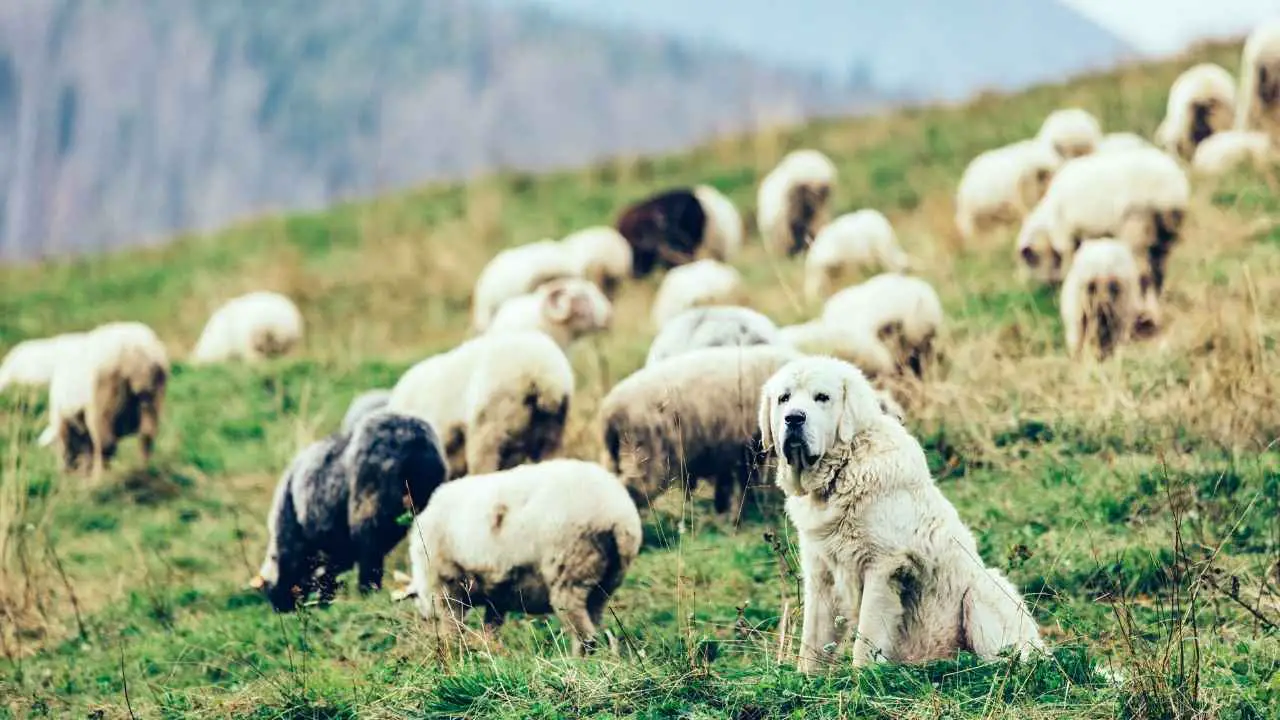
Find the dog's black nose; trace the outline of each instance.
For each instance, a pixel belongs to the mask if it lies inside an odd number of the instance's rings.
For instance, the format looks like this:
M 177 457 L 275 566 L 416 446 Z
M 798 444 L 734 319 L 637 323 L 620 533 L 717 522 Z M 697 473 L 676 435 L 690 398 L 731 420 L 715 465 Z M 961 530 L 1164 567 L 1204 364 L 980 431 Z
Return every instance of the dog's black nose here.
M 799 410 L 793 410 L 785 415 L 784 420 L 787 427 L 796 427 L 801 425 L 805 422 L 806 416 L 804 412 Z

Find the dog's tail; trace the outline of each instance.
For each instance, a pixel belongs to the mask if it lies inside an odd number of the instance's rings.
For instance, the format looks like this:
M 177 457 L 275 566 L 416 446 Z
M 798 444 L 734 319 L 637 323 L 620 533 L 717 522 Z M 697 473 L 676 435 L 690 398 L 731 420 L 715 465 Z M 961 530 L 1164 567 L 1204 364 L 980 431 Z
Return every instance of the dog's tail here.
M 1020 659 L 1026 660 L 1033 651 L 1043 651 L 1045 645 L 1039 636 L 1038 629 L 1020 594 L 998 570 L 985 567 L 966 591 L 962 600 L 961 623 L 964 643 L 970 651 L 984 658 L 994 658 L 1007 648 L 1013 648 Z

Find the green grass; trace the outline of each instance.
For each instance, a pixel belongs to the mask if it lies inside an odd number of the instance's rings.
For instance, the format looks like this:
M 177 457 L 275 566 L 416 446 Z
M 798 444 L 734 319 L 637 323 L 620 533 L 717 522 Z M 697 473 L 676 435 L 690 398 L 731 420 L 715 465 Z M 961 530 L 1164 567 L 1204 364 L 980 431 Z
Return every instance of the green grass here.
M 301 354 L 260 366 L 195 368 L 176 362 L 154 467 L 139 467 L 130 441 L 116 470 L 97 484 L 57 474 L 52 456 L 34 447 L 45 411 L 43 394 L 10 391 L 0 402 L 0 717 L 453 717 L 796 718 L 800 717 L 1269 718 L 1280 716 L 1280 576 L 1280 372 L 1280 235 L 1259 220 L 1280 214 L 1274 176 L 1243 174 L 1214 183 L 1197 182 L 1191 229 L 1173 259 L 1164 333 L 1100 366 L 1065 359 L 1054 295 L 1022 286 L 1014 273 L 1011 230 L 962 248 L 951 229 L 951 194 L 966 161 L 981 150 L 1032 134 L 1050 109 L 1076 103 L 1097 113 L 1109 129 L 1150 133 L 1160 119 L 1167 87 L 1188 60 L 1119 71 L 952 108 L 927 108 L 725 139 L 682 155 L 633 159 L 544 176 L 502 175 L 463 186 L 438 186 L 316 214 L 251 221 L 214 236 L 185 238 L 161 248 L 0 271 L 0 349 L 28 338 L 124 318 L 149 322 L 181 359 L 217 303 L 249 289 L 279 289 L 298 299 L 310 331 Z M 413 362 L 465 338 L 471 282 L 496 249 L 609 221 L 624 204 L 664 186 L 711 181 L 752 215 L 756 181 L 787 149 L 823 148 L 840 167 L 837 209 L 885 209 L 947 307 L 946 363 L 911 399 L 908 418 L 944 491 L 973 529 L 984 557 L 1025 589 L 1054 657 L 1029 665 L 964 657 L 920 667 L 837 668 L 823 678 L 799 676 L 785 652 L 799 627 L 799 582 L 791 532 L 768 490 L 737 529 L 715 522 L 705 496 L 687 505 L 673 492 L 646 519 L 645 548 L 613 603 L 607 626 L 623 640 L 620 655 L 571 660 L 556 620 L 517 618 L 489 644 L 475 637 L 464 654 L 438 646 L 409 607 L 345 590 L 333 606 L 278 617 L 247 585 L 264 551 L 265 513 L 278 475 L 299 446 L 334 429 L 350 399 L 365 388 L 390 385 Z M 581 342 L 570 352 L 579 378 L 565 451 L 580 458 L 599 456 L 592 414 L 608 387 L 641 365 L 652 333 L 646 314 L 656 280 L 625 289 L 611 334 Z M 812 317 L 816 309 L 799 301 L 799 264 L 769 262 L 754 237 L 738 265 L 751 288 L 753 304 L 784 324 Z M 1195 54 L 1235 69 L 1238 48 L 1216 46 Z M 403 547 L 389 564 L 405 568 Z

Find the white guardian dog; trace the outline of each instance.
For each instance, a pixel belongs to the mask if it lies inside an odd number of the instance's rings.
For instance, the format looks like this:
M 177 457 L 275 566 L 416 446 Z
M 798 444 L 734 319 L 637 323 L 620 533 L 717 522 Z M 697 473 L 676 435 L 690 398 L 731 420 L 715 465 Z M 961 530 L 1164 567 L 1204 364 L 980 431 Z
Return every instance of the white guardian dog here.
M 810 674 L 835 658 L 835 650 L 848 629 L 855 630 L 853 665 L 884 661 L 911 663 L 950 657 L 961 649 L 991 659 L 1010 646 L 1023 659 L 1044 646 L 1021 596 L 999 571 L 984 566 L 971 533 L 932 480 L 922 448 L 897 420 L 884 412 L 871 385 L 854 365 L 830 357 L 807 357 L 789 362 L 766 382 L 762 392 L 759 423 L 764 448 L 774 448 L 778 459 L 776 482 L 787 496 L 786 511 L 798 532 L 805 598 L 799 669 Z

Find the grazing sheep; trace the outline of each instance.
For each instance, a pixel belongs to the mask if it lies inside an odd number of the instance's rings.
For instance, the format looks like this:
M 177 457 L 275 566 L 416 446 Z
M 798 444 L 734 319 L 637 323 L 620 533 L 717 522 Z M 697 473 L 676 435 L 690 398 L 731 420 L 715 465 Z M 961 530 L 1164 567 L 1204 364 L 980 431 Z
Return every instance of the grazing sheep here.
M 1154 147 L 1150 142 L 1138 134 L 1130 132 L 1115 132 L 1106 134 L 1096 145 L 1094 153 L 1106 153 L 1129 150 Z
M 1084 242 L 1075 255 L 1061 290 L 1060 307 L 1068 352 L 1074 358 L 1080 358 L 1086 343 L 1096 343 L 1099 359 L 1105 359 L 1122 343 L 1127 341 L 1138 319 L 1141 296 L 1139 266 L 1129 246 L 1112 238 Z
M 707 219 L 707 226 L 700 254 L 724 262 L 731 261 L 741 250 L 743 244 L 744 226 L 741 215 L 731 200 L 715 188 L 708 185 L 699 185 L 694 188 L 694 194 L 701 204 Z
M 385 408 L 390 400 L 391 393 L 390 389 L 373 389 L 364 392 L 354 398 L 348 407 L 340 426 L 340 433 L 350 433 L 361 418 L 375 411 Z
M 39 387 L 48 385 L 52 378 L 55 368 L 61 359 L 72 355 L 82 346 L 86 333 L 78 332 L 62 334 L 53 337 L 25 340 L 18 343 L 6 354 L 0 366 L 0 392 L 12 385 L 16 386 Z
M 925 368 L 934 358 L 934 340 L 944 321 L 943 309 L 937 293 L 929 283 L 919 278 L 892 273 L 884 273 L 833 295 L 823 307 L 822 321 L 865 333 L 872 333 L 894 351 L 898 366 L 909 368 L 918 377 L 923 377 Z
M 882 408 L 872 387 L 856 367 L 832 358 L 809 357 L 789 363 L 768 380 L 761 393 L 757 424 L 764 446 L 777 455 L 775 481 L 786 496 L 786 513 L 797 532 L 804 589 L 804 610 L 799 661 L 800 672 L 813 673 L 834 660 L 840 644 L 852 636 L 853 665 L 862 666 L 878 662 L 917 663 L 948 658 L 963 650 L 992 660 L 1010 646 L 1022 660 L 1044 648 L 1035 623 L 1020 594 L 998 570 L 983 565 L 975 538 L 934 482 L 921 444 Z
M 542 332 L 531 331 L 480 335 L 449 351 L 429 358 L 410 368 L 394 386 L 387 408 L 421 417 L 431 423 L 443 441 L 452 477 L 496 471 L 547 458 L 560 447 L 574 385 L 574 373 L 563 351 L 551 338 Z
M 757 201 L 757 226 L 767 249 L 778 255 L 794 255 L 804 251 L 822 227 L 826 224 L 832 189 L 837 177 L 837 171 L 831 160 L 819 151 L 808 149 L 791 152 L 765 177 L 758 188 Z
M 1103 132 L 1097 119 L 1085 110 L 1078 108 L 1067 108 L 1054 111 L 1047 116 L 1036 138 L 1049 144 L 1065 161 L 1093 153 L 1097 144 L 1103 137 Z
M 215 363 L 239 359 L 251 362 L 283 355 L 290 351 L 301 341 L 303 333 L 303 318 L 296 305 L 287 297 L 276 292 L 256 291 L 230 300 L 214 312 L 205 326 L 191 356 L 193 364 Z
M 1257 27 L 1247 40 L 1243 49 L 1240 76 L 1240 87 L 1237 99 L 1236 130 L 1258 130 L 1268 133 L 1274 142 L 1280 141 L 1280 20 L 1271 20 Z
M 745 307 L 727 306 L 713 306 L 686 310 L 665 323 L 651 344 L 645 365 L 649 366 L 674 356 L 695 350 L 716 347 L 740 347 L 778 344 L 780 340 L 778 328 L 770 319 L 758 312 Z
M 833 286 L 854 272 L 906 272 L 910 260 L 900 246 L 892 225 L 881 212 L 870 209 L 864 209 L 838 217 L 819 231 L 805 259 L 805 287 L 808 298 L 819 301 L 829 295 Z
M 158 429 L 169 372 L 169 362 L 164 345 L 148 326 L 134 322 L 119 322 L 102 325 L 87 333 L 74 352 L 56 366 L 49 388 L 49 426 L 38 439 L 42 447 L 57 443 L 65 471 L 77 470 L 82 456 L 89 456 L 92 475 L 99 478 L 114 456 L 119 439 L 138 433 L 143 461 L 149 463 Z
M 697 257 L 704 243 L 709 222 L 706 210 L 693 190 L 688 188 L 676 188 L 645 199 L 626 208 L 620 215 L 616 224 L 619 233 L 625 237 L 631 248 L 633 257 L 632 274 L 637 278 L 646 276 L 657 268 L 671 268 L 691 262 Z
M 1190 199 L 1190 185 L 1185 173 L 1174 158 L 1156 149 L 1150 148 L 1087 156 L 1068 163 L 1059 171 L 1036 214 L 1048 224 L 1051 244 L 1069 266 L 1072 253 L 1085 240 L 1116 236 L 1128 242 L 1151 265 L 1157 294 L 1162 291 L 1168 254 L 1179 238 Z
M 1063 161 L 1050 144 L 1036 140 L 1025 140 L 982 153 L 971 161 L 962 176 L 957 190 L 955 223 L 961 236 L 967 240 L 994 227 L 1018 222 L 1039 202 Z
M 1215 133 L 1229 129 L 1234 125 L 1235 107 L 1235 80 L 1227 70 L 1216 64 L 1202 62 L 1183 72 L 1172 85 L 1167 104 L 1166 115 L 1156 133 L 1157 141 L 1165 151 L 1189 161 L 1201 143 Z
M 704 259 L 673 269 L 664 277 L 654 300 L 651 315 L 654 326 L 659 329 L 668 321 L 687 310 L 698 307 L 713 305 L 733 305 L 743 299 L 743 281 L 737 270 L 730 266 L 712 259 Z
M 617 478 L 593 462 L 559 459 L 457 480 L 442 485 L 416 520 L 410 543 L 412 582 L 402 597 L 413 597 L 422 618 L 434 622 L 444 636 L 460 631 L 470 608 L 483 607 L 486 630 L 502 625 L 507 612 L 556 615 L 572 639 L 572 652 L 576 657 L 593 651 L 605 608 L 641 548 L 642 528 L 638 512 Z
M 830 355 L 854 364 L 870 378 L 892 377 L 897 371 L 897 361 L 894 354 L 877 335 L 874 329 L 866 326 L 820 320 L 785 327 L 780 330 L 781 341 L 808 355 Z
M 349 432 L 341 432 L 307 446 L 293 459 L 277 486 L 267 521 L 269 534 L 266 557 L 251 585 L 264 591 L 277 611 L 288 612 L 313 589 L 319 589 L 322 601 L 332 600 L 337 575 L 359 564 L 358 583 L 362 593 L 381 587 L 385 557 L 409 530 L 398 519 L 407 512 L 419 514 L 448 476 L 438 437 L 429 424 L 417 418 L 382 410 L 361 418 Z
M 1064 270 L 1063 255 L 1052 243 L 1053 217 L 1050 205 L 1042 202 L 1034 208 L 1024 221 L 1018 236 L 1016 246 L 1017 259 L 1024 275 L 1028 280 L 1047 285 L 1055 285 L 1061 282 Z
M 502 333 L 534 330 L 545 333 L 564 348 L 583 335 L 605 330 L 610 326 L 612 318 L 612 305 L 595 283 L 582 279 L 571 278 L 554 280 L 543 284 L 531 293 L 513 298 L 503 303 L 491 319 L 486 333 Z
M 632 274 L 632 252 L 630 244 L 616 229 L 608 226 L 594 226 L 572 233 L 561 240 L 561 244 L 570 256 L 576 274 L 596 284 L 607 297 L 614 298 L 622 282 Z
M 502 250 L 494 256 L 482 270 L 476 282 L 472 299 L 472 328 L 480 333 L 486 330 L 493 316 L 505 301 L 532 292 L 541 285 L 552 280 L 578 277 L 581 268 L 567 246 L 549 239 L 539 241 Z
M 638 507 L 646 507 L 682 477 L 686 493 L 692 493 L 699 478 L 714 479 L 716 512 L 724 514 L 737 509 L 737 496 L 759 470 L 753 418 L 763 380 L 798 354 L 789 348 L 754 346 L 704 349 L 686 353 L 643 368 L 617 384 L 604 399 L 600 412 L 606 460 L 602 463 L 621 478 Z
M 1213 134 L 1197 147 L 1192 163 L 1192 169 L 1196 174 L 1210 177 L 1224 175 L 1243 165 L 1251 165 L 1258 169 L 1276 161 L 1277 158 L 1271 137 L 1265 132 L 1230 130 Z

